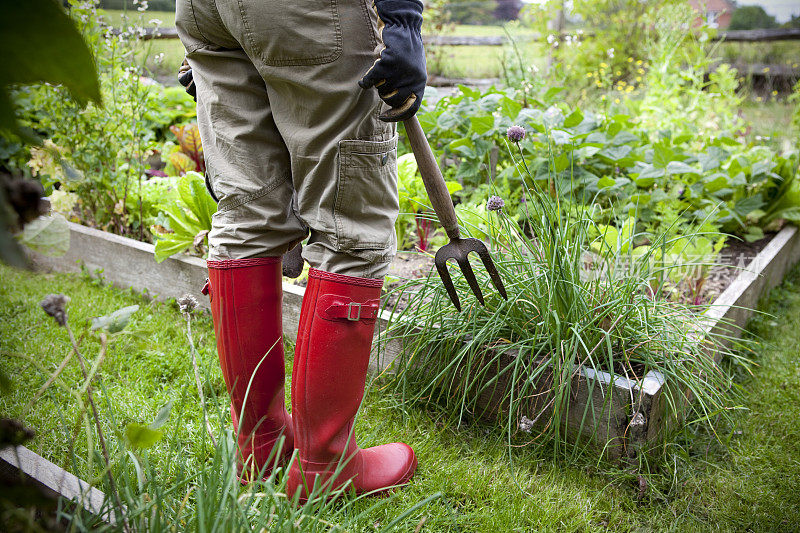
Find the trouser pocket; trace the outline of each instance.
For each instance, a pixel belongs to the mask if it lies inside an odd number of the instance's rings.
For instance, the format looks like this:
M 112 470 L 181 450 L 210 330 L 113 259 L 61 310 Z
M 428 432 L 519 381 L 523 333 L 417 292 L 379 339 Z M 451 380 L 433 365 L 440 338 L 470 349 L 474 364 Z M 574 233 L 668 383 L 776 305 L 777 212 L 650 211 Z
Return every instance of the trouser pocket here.
M 334 213 L 336 246 L 339 251 L 358 250 L 386 250 L 394 245 L 394 227 L 399 211 L 396 156 L 397 136 L 387 141 L 342 140 L 338 143 L 339 151 L 338 173 Z
M 247 45 L 242 43 L 249 52 L 259 57 L 264 64 L 274 66 L 291 66 L 324 64 L 335 60 L 342 54 L 342 35 L 339 15 L 338 0 L 306 0 L 299 2 L 291 1 L 238 0 Z
M 216 0 L 176 0 L 176 17 L 175 22 L 180 39 L 188 54 L 202 48 L 213 47 L 239 48 L 239 44 L 230 34 L 217 8 Z

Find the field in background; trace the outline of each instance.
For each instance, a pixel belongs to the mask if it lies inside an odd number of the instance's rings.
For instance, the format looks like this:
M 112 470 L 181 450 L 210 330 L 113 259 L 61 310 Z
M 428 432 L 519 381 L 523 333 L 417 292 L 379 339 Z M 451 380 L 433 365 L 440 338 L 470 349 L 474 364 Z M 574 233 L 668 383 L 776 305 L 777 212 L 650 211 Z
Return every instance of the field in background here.
M 454 78 L 498 78 L 502 76 L 502 63 L 505 54 L 511 53 L 511 47 L 489 46 L 428 46 L 428 74 Z M 783 95 L 774 95 L 768 90 L 762 89 L 749 95 L 742 109 L 743 116 L 751 125 L 748 135 L 774 138 L 776 142 L 789 141 L 792 106 Z M 800 62 L 800 41 L 766 43 L 721 43 L 720 54 L 727 61 L 774 63 L 790 66 Z M 167 85 L 177 85 L 176 73 L 184 55 L 184 49 L 177 39 L 148 41 L 141 52 L 148 57 L 146 65 L 156 80 Z M 518 48 L 526 63 L 542 69 L 546 63 L 546 48 L 544 44 L 530 41 L 531 32 L 512 24 L 508 30 L 517 40 Z M 502 26 L 455 25 L 445 35 L 482 37 L 493 36 L 504 36 L 505 32 Z M 140 21 L 146 25 L 153 19 L 161 20 L 161 27 L 175 27 L 175 14 L 171 12 L 147 12 L 143 14 L 129 10 L 128 15 L 132 21 Z M 111 26 L 119 26 L 123 18 L 123 11 L 105 10 L 102 14 Z M 158 54 L 163 54 L 159 61 Z
M 444 46 L 440 47 L 429 47 L 429 73 L 446 77 L 493 78 L 501 76 L 501 64 L 504 51 L 503 47 L 493 46 Z M 162 83 L 173 85 L 176 83 L 174 74 L 182 61 L 184 52 L 182 45 L 176 39 L 151 41 L 150 55 L 164 53 L 163 60 L 159 63 L 155 62 L 152 57 L 148 59 L 146 65 L 156 79 Z M 446 34 L 457 36 L 505 36 L 502 26 L 481 26 L 459 25 L 454 27 Z M 161 27 L 175 27 L 175 14 L 171 12 L 147 12 L 143 14 L 133 11 L 127 11 L 128 20 L 143 23 L 147 28 L 153 25 L 147 23 L 155 18 L 161 21 Z M 101 10 L 106 21 L 113 26 L 121 26 L 124 12 L 119 10 Z M 520 44 L 527 56 L 535 58 L 542 55 L 539 44 L 533 43 Z M 529 32 L 516 30 L 513 35 L 530 36 Z

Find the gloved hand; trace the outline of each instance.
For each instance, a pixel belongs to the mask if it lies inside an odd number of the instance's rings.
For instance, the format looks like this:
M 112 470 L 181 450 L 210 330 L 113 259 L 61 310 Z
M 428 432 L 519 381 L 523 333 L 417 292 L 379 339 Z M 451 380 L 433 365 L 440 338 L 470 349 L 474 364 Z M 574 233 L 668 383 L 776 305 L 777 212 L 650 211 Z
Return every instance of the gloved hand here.
M 185 58 L 178 72 L 178 80 L 181 85 L 184 86 L 187 93 L 192 96 L 195 101 L 197 101 L 196 88 L 193 78 L 192 69 L 188 63 L 189 62 Z
M 379 117 L 385 121 L 401 121 L 409 118 L 417 112 L 421 104 L 427 80 L 425 54 L 421 34 L 423 3 L 419 0 L 373 0 L 373 6 L 378 14 L 379 30 L 384 47 L 375 63 L 358 83 L 363 88 L 376 87 L 380 96 L 392 109 Z

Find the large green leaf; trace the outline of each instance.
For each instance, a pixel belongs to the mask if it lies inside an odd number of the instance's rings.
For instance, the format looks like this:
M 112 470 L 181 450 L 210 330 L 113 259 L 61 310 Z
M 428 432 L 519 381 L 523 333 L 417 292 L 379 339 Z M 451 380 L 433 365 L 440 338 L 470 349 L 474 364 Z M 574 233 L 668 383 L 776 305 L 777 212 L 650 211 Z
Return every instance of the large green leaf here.
M 93 318 L 91 329 L 93 330 L 104 329 L 112 333 L 117 333 L 126 327 L 130 320 L 132 314 L 139 310 L 139 305 L 133 305 L 118 309 L 110 314 L 105 316 Z
M 699 175 L 701 172 L 687 164 L 680 161 L 669 161 L 666 166 L 666 171 L 668 175 L 683 174 L 692 174 Z
M 183 252 L 193 245 L 194 240 L 194 236 L 188 236 L 184 234 L 166 234 L 159 237 L 155 245 L 154 257 L 157 263 L 161 262 L 175 254 Z
M 58 2 L 51 0 L 0 0 L 0 72 L 0 128 L 16 130 L 14 112 L 7 94 L 7 86 L 11 84 L 45 82 L 64 85 L 79 103 L 84 104 L 90 100 L 100 102 L 101 98 L 98 78 L 91 52 L 82 37 Z
M 211 219 L 217 208 L 217 204 L 210 195 L 205 185 L 204 177 L 196 172 L 189 172 L 181 178 L 178 185 L 178 189 L 181 199 L 194 217 L 199 223 L 199 227 L 192 233 L 197 234 L 200 230 L 211 230 Z
M 666 168 L 669 162 L 675 160 L 675 153 L 671 148 L 662 143 L 654 144 L 653 166 L 657 168 Z
M 23 231 L 19 237 L 21 243 L 43 254 L 56 257 L 62 256 L 69 250 L 70 244 L 70 233 L 68 224 L 65 218 L 61 215 L 56 213 L 52 215 L 41 216 L 26 225 Z
M 473 116 L 469 118 L 473 131 L 479 135 L 482 135 L 494 127 L 494 119 L 493 115 L 484 115 L 482 116 Z
M 568 116 L 567 115 L 562 127 L 569 128 L 579 125 L 583 121 L 584 117 L 580 109 L 576 109 Z
M 176 205 L 164 206 L 162 208 L 168 217 L 170 228 L 174 233 L 186 237 L 191 238 L 204 228 L 200 228 L 198 220 L 192 220 L 180 206 Z
M 507 97 L 503 97 L 501 104 L 501 108 L 503 115 L 511 119 L 516 118 L 523 107 L 522 104 L 512 99 Z

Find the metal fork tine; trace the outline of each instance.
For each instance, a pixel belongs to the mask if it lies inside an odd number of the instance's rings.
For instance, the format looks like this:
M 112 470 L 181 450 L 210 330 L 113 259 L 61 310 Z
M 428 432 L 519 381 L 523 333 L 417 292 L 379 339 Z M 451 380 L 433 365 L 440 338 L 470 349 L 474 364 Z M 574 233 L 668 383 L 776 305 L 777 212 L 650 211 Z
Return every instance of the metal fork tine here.
M 481 305 L 485 305 L 484 299 L 479 285 L 478 284 L 475 274 L 468 259 L 467 253 L 462 256 L 457 258 L 457 262 L 461 269 L 464 277 L 467 281 L 470 287 L 477 298 Z
M 506 290 L 498 271 L 487 249 L 486 248 L 476 249 L 483 264 L 491 278 L 494 285 L 503 298 L 506 300 L 508 299 Z
M 435 260 L 435 265 L 444 286 L 451 300 L 458 311 L 461 311 L 460 301 L 447 267 L 447 259 L 441 256 L 437 253 Z

